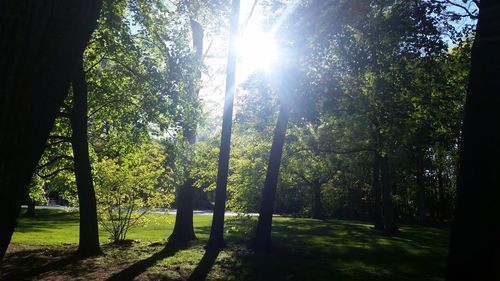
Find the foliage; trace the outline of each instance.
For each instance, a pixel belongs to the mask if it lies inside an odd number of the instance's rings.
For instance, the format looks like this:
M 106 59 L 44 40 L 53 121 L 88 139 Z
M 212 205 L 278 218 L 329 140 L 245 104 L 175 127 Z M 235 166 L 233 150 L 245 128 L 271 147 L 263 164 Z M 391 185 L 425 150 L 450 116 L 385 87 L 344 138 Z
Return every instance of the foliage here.
M 28 188 L 29 195 L 30 199 L 37 203 L 39 203 L 46 204 L 47 202 L 46 194 L 44 188 L 44 182 L 39 176 L 35 175 L 33 175 Z
M 173 201 L 172 188 L 169 182 L 170 172 L 164 168 L 164 153 L 159 144 L 153 142 L 142 144 L 131 152 L 113 159 L 104 157 L 95 164 L 96 173 L 94 177 L 98 207 L 99 222 L 110 235 L 112 239 L 116 242 L 125 240 L 128 230 L 136 225 L 145 223 L 143 219 L 145 214 L 154 208 L 166 208 Z

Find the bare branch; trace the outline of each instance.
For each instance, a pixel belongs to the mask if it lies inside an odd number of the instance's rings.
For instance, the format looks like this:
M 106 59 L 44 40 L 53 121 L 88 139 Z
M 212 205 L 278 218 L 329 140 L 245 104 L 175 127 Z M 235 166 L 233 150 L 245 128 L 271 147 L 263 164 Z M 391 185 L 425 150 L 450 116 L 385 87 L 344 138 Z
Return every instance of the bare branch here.
M 465 14 L 472 19 L 478 19 L 477 10 L 477 9 L 470 11 L 470 7 L 466 7 L 465 5 L 457 3 L 453 1 L 449 0 L 440 0 L 442 1 L 438 1 L 438 3 L 447 4 L 453 6 L 462 10 Z M 479 5 L 479 1 L 475 0 L 477 1 L 472 0 L 478 7 Z M 462 17 L 463 17 L 466 15 L 453 14 L 454 15 Z

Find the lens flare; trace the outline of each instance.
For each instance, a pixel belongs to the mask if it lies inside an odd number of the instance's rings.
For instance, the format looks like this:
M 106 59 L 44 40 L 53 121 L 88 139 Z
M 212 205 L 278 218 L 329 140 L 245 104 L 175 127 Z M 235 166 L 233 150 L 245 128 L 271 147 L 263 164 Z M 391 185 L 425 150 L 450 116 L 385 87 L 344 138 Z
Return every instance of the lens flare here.
M 279 53 L 277 49 L 276 43 L 272 35 L 258 30 L 249 30 L 245 31 L 241 38 L 237 41 L 237 46 L 239 62 L 238 68 L 239 68 L 246 72 L 265 71 L 269 71 L 278 59 Z

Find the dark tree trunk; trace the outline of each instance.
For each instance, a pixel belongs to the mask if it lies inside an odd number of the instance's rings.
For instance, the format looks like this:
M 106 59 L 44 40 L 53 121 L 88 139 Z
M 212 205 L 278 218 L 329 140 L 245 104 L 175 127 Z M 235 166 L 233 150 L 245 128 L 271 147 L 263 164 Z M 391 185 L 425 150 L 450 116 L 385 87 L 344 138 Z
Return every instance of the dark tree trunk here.
M 377 152 L 373 152 L 373 160 L 372 183 L 372 195 L 373 199 L 372 206 L 372 214 L 374 222 L 374 228 L 378 230 L 384 230 L 384 224 L 382 218 L 381 192 L 380 185 L 380 154 Z
M 189 177 L 188 175 L 183 185 L 179 187 L 176 198 L 177 208 L 175 224 L 172 234 L 168 237 L 168 242 L 172 244 L 183 244 L 196 239 L 193 224 L 193 212 L 194 184 L 195 180 Z M 196 51 L 196 55 L 198 63 L 202 64 L 203 44 L 204 32 L 202 26 L 197 22 L 191 19 L 191 25 L 193 37 L 193 46 Z M 197 125 L 195 120 L 185 120 L 183 125 L 184 131 L 184 138 L 190 145 L 194 145 L 196 142 L 196 131 Z M 198 103 L 199 89 L 192 84 L 193 98 L 192 103 Z M 201 78 L 201 70 L 198 74 L 198 78 Z
M 193 224 L 193 196 L 194 192 L 193 181 L 192 179 L 187 179 L 184 184 L 184 185 L 179 188 L 177 195 L 177 210 L 175 224 L 174 229 L 172 233 L 168 239 L 168 242 L 174 244 L 183 244 L 196 239 Z
M 230 153 L 230 148 L 232 121 L 232 117 L 235 89 L 236 50 L 236 42 L 238 31 L 240 4 L 240 0 L 233 0 L 230 25 L 230 42 L 227 67 L 226 88 L 226 92 L 224 106 L 221 140 L 216 187 L 216 193 L 214 211 L 209 240 L 206 246 L 207 249 L 219 250 L 225 247 L 225 243 L 223 235 L 225 209 L 229 159 Z
M 462 280 L 499 280 L 500 272 L 500 170 L 499 166 L 500 152 L 500 110 L 500 1 L 494 0 L 481 0 L 479 6 L 479 17 L 476 34 L 471 56 L 471 66 L 462 132 L 460 155 L 460 161 L 455 219 L 451 232 L 447 276 L 447 281 Z
M 416 171 L 415 175 L 416 177 L 417 195 L 418 209 L 420 222 L 421 226 L 426 224 L 427 204 L 427 200 L 425 192 L 424 168 L 423 160 L 423 156 L 420 152 L 416 160 Z
M 323 210 L 321 199 L 321 182 L 318 180 L 314 180 L 312 183 L 313 195 L 312 214 L 312 218 L 315 219 L 324 219 Z
M 286 131 L 290 110 L 287 104 L 287 102 L 282 99 L 276 127 L 275 128 L 268 166 L 262 195 L 261 204 L 255 238 L 252 243 L 251 248 L 255 250 L 270 250 L 272 247 L 271 235 L 272 219 L 273 210 L 281 160 L 283 147 L 285 140 Z
M 395 220 L 395 216 L 393 203 L 392 199 L 391 184 L 390 174 L 388 161 L 387 157 L 381 157 L 381 170 L 382 192 L 383 208 L 384 224 L 384 228 L 386 232 L 390 234 L 397 233 L 398 229 Z
M 96 204 L 95 191 L 94 191 L 91 167 L 90 163 L 88 145 L 88 137 L 87 133 L 88 127 L 88 120 L 87 116 L 88 112 L 88 95 L 84 69 L 83 68 L 83 57 L 75 66 L 72 79 L 73 97 L 73 108 L 71 112 L 71 123 L 72 133 L 71 140 L 74 157 L 74 166 L 79 203 L 80 217 L 80 223 L 79 246 L 78 253 L 84 256 L 96 255 L 100 253 Z
M 35 208 L 35 202 L 28 194 L 27 196 L 27 210 L 25 215 L 28 217 L 36 217 Z
M 26 193 L 29 182 L 37 164 L 44 150 L 46 141 L 56 116 L 68 92 L 71 70 L 77 60 L 81 55 L 96 24 L 99 13 L 101 1 L 96 0 L 86 1 L 63 1 L 59 0 L 31 1 L 6 0 L 0 3 L 0 26 L 2 26 L 0 52 L 4 55 L 0 61 L 0 69 L 4 72 L 0 77 L 0 137 L 0 208 L 0 259 L 2 259 L 8 246 L 16 224 L 16 219 L 19 213 L 21 200 Z
M 444 222 L 446 216 L 445 215 L 445 204 L 447 204 L 445 200 L 445 194 L 444 185 L 443 172 L 441 168 L 439 168 L 438 171 L 438 198 L 436 201 L 436 207 L 437 215 L 440 221 Z

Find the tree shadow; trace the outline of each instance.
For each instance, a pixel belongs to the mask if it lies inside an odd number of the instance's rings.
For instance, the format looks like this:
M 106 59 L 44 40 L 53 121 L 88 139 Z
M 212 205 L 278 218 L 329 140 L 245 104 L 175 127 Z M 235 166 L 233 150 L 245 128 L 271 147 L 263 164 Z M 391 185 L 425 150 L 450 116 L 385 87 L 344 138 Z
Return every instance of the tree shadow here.
M 188 279 L 188 281 L 192 281 L 205 280 L 208 274 L 212 268 L 220 252 L 220 250 L 212 250 L 208 249 L 210 250 L 206 250 L 202 258 L 197 266 Z
M 34 277 L 53 270 L 58 270 L 78 261 L 86 259 L 85 258 L 74 253 L 67 255 L 61 259 L 47 264 L 39 267 L 26 270 L 19 272 L 14 272 L 3 277 L 2 276 L 2 280 L 32 280 Z
M 111 276 L 107 281 L 114 281 L 133 280 L 137 276 L 141 274 L 146 271 L 149 267 L 153 266 L 157 261 L 172 256 L 181 249 L 185 247 L 183 246 L 168 244 L 161 251 L 156 253 L 150 257 L 139 261 L 135 263 L 121 271 Z

